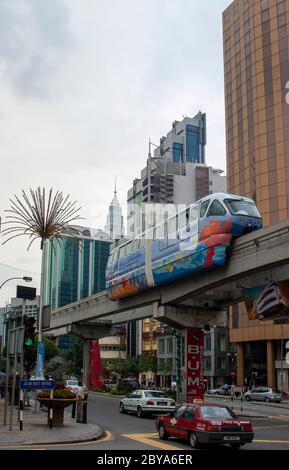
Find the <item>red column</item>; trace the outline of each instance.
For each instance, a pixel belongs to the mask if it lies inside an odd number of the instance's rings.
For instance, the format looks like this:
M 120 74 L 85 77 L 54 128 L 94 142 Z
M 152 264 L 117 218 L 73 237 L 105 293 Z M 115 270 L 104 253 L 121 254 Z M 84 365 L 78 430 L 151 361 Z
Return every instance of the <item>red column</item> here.
M 90 340 L 89 362 L 90 366 L 89 371 L 89 387 L 98 388 L 102 387 L 103 385 L 103 373 L 101 360 L 100 351 L 99 341 L 97 340 L 92 340 L 91 342 Z

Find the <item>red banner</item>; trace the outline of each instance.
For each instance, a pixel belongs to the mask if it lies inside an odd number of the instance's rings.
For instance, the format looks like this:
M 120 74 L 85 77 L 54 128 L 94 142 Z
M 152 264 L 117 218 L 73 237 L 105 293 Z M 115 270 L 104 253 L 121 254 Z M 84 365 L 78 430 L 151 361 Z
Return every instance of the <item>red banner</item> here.
M 204 333 L 202 329 L 196 328 L 188 328 L 187 331 L 187 398 L 187 402 L 189 403 L 196 399 L 204 399 L 204 388 L 203 384 L 204 376 Z

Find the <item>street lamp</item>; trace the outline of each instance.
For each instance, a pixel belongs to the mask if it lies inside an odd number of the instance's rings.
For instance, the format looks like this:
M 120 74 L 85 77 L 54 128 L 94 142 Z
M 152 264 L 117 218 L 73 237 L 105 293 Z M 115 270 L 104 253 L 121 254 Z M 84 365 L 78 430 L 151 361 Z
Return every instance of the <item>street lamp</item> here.
M 0 289 L 8 282 L 12 280 L 24 280 L 26 282 L 32 282 L 32 277 L 28 276 L 25 276 L 21 277 L 13 277 L 6 280 L 0 285 Z

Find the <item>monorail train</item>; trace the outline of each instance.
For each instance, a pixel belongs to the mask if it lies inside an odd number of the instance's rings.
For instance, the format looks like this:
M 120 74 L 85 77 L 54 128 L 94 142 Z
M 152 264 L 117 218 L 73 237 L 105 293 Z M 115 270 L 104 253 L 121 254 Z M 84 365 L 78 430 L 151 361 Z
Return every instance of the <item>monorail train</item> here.
M 228 249 L 233 238 L 261 228 L 263 224 L 262 218 L 253 200 L 244 197 L 222 193 L 216 193 L 203 198 L 179 213 L 165 220 L 137 238 L 128 241 L 116 247 L 112 246 L 106 270 L 106 288 L 111 299 L 117 299 L 129 296 L 152 287 L 168 283 L 216 267 L 224 265 L 228 258 Z

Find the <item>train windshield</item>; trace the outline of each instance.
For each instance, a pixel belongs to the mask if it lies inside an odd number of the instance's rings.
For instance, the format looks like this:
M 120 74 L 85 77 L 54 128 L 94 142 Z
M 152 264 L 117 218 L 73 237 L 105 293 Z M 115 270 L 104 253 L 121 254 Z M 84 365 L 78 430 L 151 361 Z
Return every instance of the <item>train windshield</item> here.
M 261 218 L 261 216 L 255 204 L 252 202 L 240 199 L 241 200 L 232 199 L 228 199 L 224 201 L 229 208 L 232 214 L 235 215 L 241 215 L 253 217 Z

